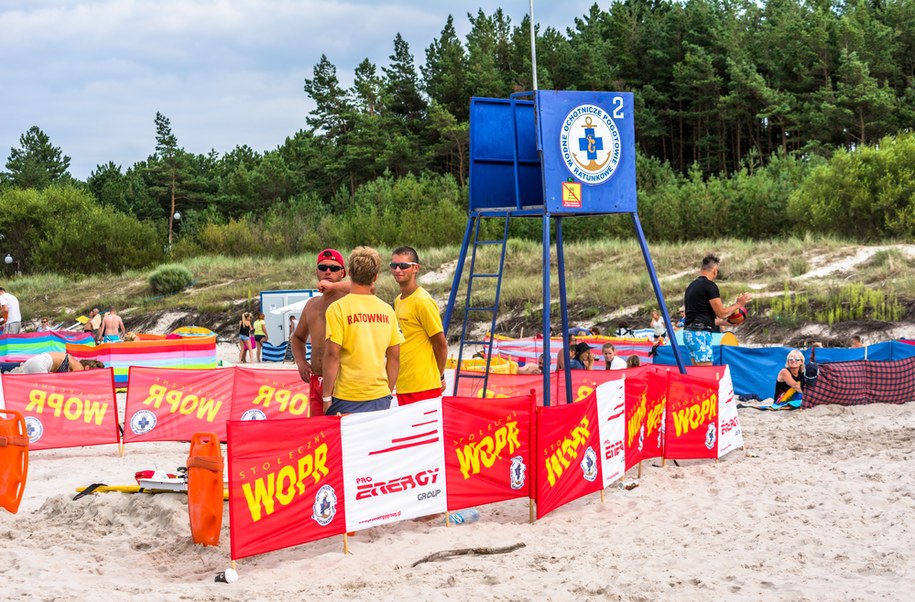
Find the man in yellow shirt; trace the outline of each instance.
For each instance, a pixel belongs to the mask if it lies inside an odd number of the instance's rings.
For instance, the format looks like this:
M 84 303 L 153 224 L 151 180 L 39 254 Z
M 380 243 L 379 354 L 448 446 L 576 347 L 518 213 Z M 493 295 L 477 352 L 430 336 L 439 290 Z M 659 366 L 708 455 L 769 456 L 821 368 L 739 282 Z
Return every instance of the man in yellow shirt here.
M 377 251 L 368 247 L 357 247 L 348 257 L 347 266 L 351 282 L 350 293 L 331 304 L 326 310 L 326 328 L 323 364 L 323 398 L 325 414 L 330 415 L 384 410 L 389 408 L 399 369 L 399 348 L 404 339 L 398 327 L 396 316 L 391 306 L 376 297 L 372 289 L 381 267 L 381 258 Z
M 392 274 L 402 293 L 394 300 L 394 307 L 399 325 L 405 339 L 401 349 L 397 393 L 398 405 L 404 405 L 441 396 L 444 382 L 444 369 L 447 359 L 448 349 L 438 305 L 428 292 L 418 285 L 417 278 L 420 267 L 417 251 L 407 245 L 394 250 L 390 264 Z

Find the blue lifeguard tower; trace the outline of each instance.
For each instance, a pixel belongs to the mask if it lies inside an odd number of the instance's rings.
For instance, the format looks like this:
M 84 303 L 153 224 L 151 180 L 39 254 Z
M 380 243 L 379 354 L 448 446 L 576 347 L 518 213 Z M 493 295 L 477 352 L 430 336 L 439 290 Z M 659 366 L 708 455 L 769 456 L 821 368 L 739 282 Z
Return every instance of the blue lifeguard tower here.
M 468 253 L 470 260 L 454 392 L 461 378 L 481 378 L 486 396 L 510 222 L 513 217 L 538 218 L 542 220 L 543 283 L 543 338 L 547 352 L 550 338 L 550 302 L 551 228 L 554 223 L 563 345 L 564 352 L 568 358 L 568 320 L 562 226 L 565 217 L 629 212 L 668 333 L 673 329 L 637 212 L 633 93 L 622 92 L 535 91 L 512 94 L 509 99 L 472 98 L 470 108 L 470 177 L 469 214 L 444 320 L 445 333 L 449 330 Z M 485 370 L 481 373 L 462 373 L 460 366 L 467 346 L 483 346 L 487 349 Z M 501 249 L 497 271 L 477 272 L 477 250 L 489 244 Z M 470 313 L 491 315 L 489 340 L 473 340 L 469 337 Z M 496 281 L 493 304 L 472 301 L 473 286 L 485 279 Z M 502 237 L 486 239 L 482 225 L 484 219 L 503 220 Z M 550 405 L 550 355 L 546 352 L 543 375 L 544 405 Z M 569 362 L 565 362 L 566 402 L 571 404 L 571 380 Z M 682 373 L 685 367 L 675 340 L 671 339 L 675 360 Z

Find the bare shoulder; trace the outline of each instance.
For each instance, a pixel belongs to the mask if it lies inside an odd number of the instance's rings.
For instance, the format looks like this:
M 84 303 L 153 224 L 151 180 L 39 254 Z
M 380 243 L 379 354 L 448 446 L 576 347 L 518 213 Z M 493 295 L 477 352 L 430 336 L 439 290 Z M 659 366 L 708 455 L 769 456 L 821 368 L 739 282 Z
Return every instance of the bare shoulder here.
M 316 313 L 324 313 L 330 305 L 348 294 L 347 292 L 341 291 L 334 291 L 336 292 L 327 293 L 313 298 L 305 305 L 305 311 L 307 315 L 312 315 Z
M 325 310 L 327 306 L 324 296 L 316 296 L 307 301 L 304 307 L 303 312 L 307 318 Z

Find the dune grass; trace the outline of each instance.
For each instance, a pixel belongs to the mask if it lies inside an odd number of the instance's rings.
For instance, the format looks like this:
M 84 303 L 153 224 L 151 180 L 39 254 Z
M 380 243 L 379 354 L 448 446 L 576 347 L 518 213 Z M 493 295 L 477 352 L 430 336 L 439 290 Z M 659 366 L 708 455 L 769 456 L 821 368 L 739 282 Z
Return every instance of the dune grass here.
M 674 311 L 681 302 L 684 289 L 695 276 L 700 258 L 713 251 L 722 258 L 720 287 L 725 300 L 747 289 L 756 294 L 755 311 L 761 313 L 784 312 L 785 300 L 806 294 L 807 303 L 787 303 L 794 320 L 838 321 L 869 315 L 879 319 L 899 319 L 915 301 L 915 261 L 897 248 L 877 251 L 871 259 L 845 272 L 822 279 L 798 278 L 816 267 L 853 255 L 859 245 L 833 238 L 809 237 L 770 241 L 721 240 L 655 244 L 649 248 L 670 311 Z M 314 252 L 285 258 L 201 256 L 179 262 L 191 271 L 195 284 L 175 295 L 153 295 L 147 279 L 153 269 L 132 271 L 115 276 L 72 278 L 55 274 L 30 275 L 7 280 L 7 288 L 20 298 L 25 321 L 43 316 L 66 322 L 94 307 L 116 306 L 124 313 L 171 310 L 206 312 L 232 312 L 241 308 L 256 309 L 261 290 L 312 288 L 315 283 Z M 637 317 L 645 316 L 657 304 L 637 241 L 612 239 L 565 244 L 566 286 L 572 312 L 581 319 L 590 319 L 626 308 Z M 538 241 L 511 239 L 507 247 L 499 313 L 512 312 L 534 323 L 542 308 L 542 250 Z M 460 246 L 419 250 L 424 272 L 442 272 L 442 276 L 425 285 L 439 300 L 447 299 Z M 493 279 L 476 280 L 471 301 L 475 306 L 492 305 L 495 290 Z M 496 271 L 499 259 L 498 246 L 482 247 L 477 257 L 476 271 Z M 379 297 L 390 300 L 399 292 L 385 266 L 376 286 Z M 555 246 L 551 250 L 551 297 L 555 303 L 559 297 Z M 883 298 L 878 300 L 844 287 L 880 287 Z M 458 297 L 458 307 L 463 306 L 469 269 L 469 256 Z M 378 248 L 386 264 L 392 249 Z

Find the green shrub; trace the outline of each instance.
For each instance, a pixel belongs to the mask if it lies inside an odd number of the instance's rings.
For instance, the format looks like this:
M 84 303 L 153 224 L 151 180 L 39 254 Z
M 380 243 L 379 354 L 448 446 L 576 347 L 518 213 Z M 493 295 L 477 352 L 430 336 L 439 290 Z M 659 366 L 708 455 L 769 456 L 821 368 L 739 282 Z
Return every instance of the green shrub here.
M 252 221 L 248 220 L 240 221 L 232 219 L 226 224 L 220 224 L 210 223 L 203 227 L 199 233 L 198 240 L 201 249 L 208 254 L 224 255 L 233 257 L 259 254 L 263 252 L 264 245 Z
M 51 186 L 41 191 L 31 190 L 13 190 L 0 194 L 0 231 L 6 234 L 5 247 L 21 264 L 23 271 L 28 273 L 45 272 L 77 274 L 91 274 L 101 272 L 118 273 L 131 269 L 144 268 L 162 260 L 162 238 L 154 226 L 117 211 L 100 207 L 89 192 L 77 186 Z
M 860 240 L 878 240 L 885 237 L 908 238 L 915 236 L 915 170 L 911 169 L 915 161 L 915 134 L 909 133 L 882 139 L 877 146 L 862 146 L 852 151 L 839 150 L 826 164 L 814 169 L 799 188 L 790 195 L 789 214 L 791 220 L 804 225 L 818 233 L 832 233 Z
M 153 292 L 157 294 L 168 294 L 175 293 L 190 285 L 193 281 L 193 276 L 189 269 L 182 265 L 178 264 L 168 264 L 158 267 L 149 277 L 149 283 Z

